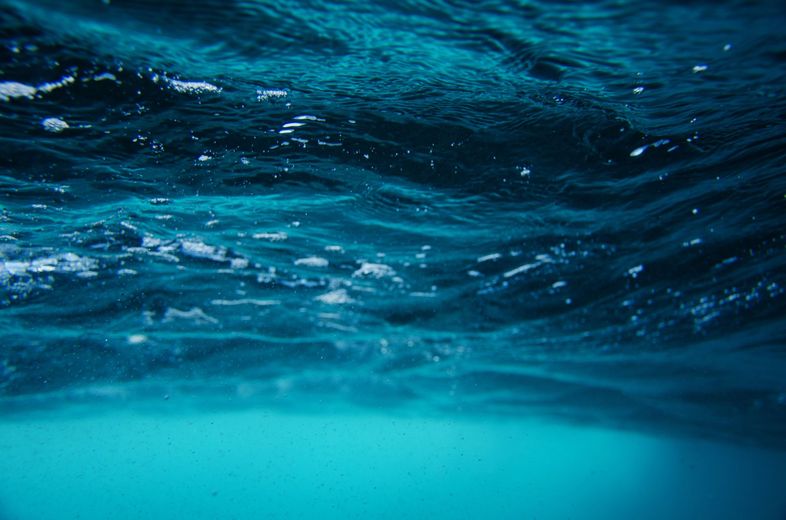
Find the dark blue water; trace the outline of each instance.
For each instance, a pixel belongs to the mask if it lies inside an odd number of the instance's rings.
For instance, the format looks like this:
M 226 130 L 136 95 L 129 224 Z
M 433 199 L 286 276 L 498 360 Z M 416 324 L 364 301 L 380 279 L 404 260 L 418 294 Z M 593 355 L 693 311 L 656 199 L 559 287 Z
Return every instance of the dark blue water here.
M 613 510 L 558 509 L 560 491 L 596 479 L 575 474 L 580 455 L 533 474 L 563 475 L 522 503 L 511 498 L 522 488 L 472 493 L 427 480 L 396 495 L 446 498 L 431 511 L 420 497 L 400 511 L 363 487 L 329 493 L 333 515 L 476 517 L 483 514 L 453 500 L 467 496 L 490 517 L 683 517 L 780 518 L 786 507 L 786 438 L 786 8 L 781 1 L 593 2 L 410 0 L 396 2 L 116 0 L 0 1 L 0 13 L 0 411 L 9 423 L 0 435 L 9 466 L 41 471 L 0 485 L 0 517 L 41 518 L 62 513 L 100 518 L 107 512 L 57 495 L 50 511 L 33 509 L 51 478 L 86 486 L 75 495 L 89 498 L 92 485 L 72 472 L 84 453 L 101 453 L 110 471 L 172 456 L 161 439 L 145 446 L 135 463 L 105 457 L 112 449 L 91 444 L 117 420 L 133 432 L 154 425 L 197 446 L 217 446 L 221 431 L 201 445 L 187 425 L 226 421 L 230 432 L 248 432 L 248 413 L 277 413 L 275 439 L 300 435 L 313 447 L 313 428 L 368 438 L 366 462 L 392 471 L 381 487 L 410 482 L 393 471 L 394 460 L 417 458 L 424 442 L 445 433 L 503 446 L 481 466 L 477 442 L 460 453 L 478 464 L 458 467 L 434 458 L 422 463 L 483 479 L 501 467 L 500 482 L 540 480 L 520 467 L 505 467 L 521 420 L 547 421 L 541 443 L 567 432 L 561 449 L 549 444 L 534 452 L 596 453 L 600 467 L 635 434 L 656 442 L 722 443 L 733 455 L 682 447 L 680 453 L 708 453 L 703 459 L 640 477 L 636 491 L 700 465 L 695 482 L 724 473 L 731 480 L 694 496 L 672 510 L 643 507 L 645 503 L 673 503 L 674 489 Z M 325 508 L 297 509 L 319 482 L 301 482 L 267 512 L 249 509 L 253 492 L 220 503 L 211 483 L 203 493 L 227 518 L 328 516 Z M 150 500 L 160 485 L 136 491 L 147 512 L 112 505 L 113 514 L 167 516 L 165 502 Z M 400 431 L 390 459 L 373 448 L 377 433 Z M 22 447 L 39 423 L 50 425 L 36 449 Z M 355 460 L 352 482 L 370 486 L 366 466 Z M 204 518 L 223 516 L 184 496 Z M 766 497 L 736 485 L 757 480 Z M 199 464 L 180 458 L 181 478 Z M 61 460 L 58 471 L 30 460 Z M 718 504 L 719 496 L 735 501 L 738 511 Z M 617 473 L 608 486 L 636 480 Z M 742 464 L 755 476 L 733 475 Z

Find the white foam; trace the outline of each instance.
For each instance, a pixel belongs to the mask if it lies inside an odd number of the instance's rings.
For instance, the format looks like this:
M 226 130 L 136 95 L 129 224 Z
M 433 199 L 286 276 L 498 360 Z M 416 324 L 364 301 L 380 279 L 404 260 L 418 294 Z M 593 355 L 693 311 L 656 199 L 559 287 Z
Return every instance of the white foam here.
M 24 84 L 19 82 L 9 81 L 0 82 L 0 101 L 9 101 L 10 99 L 23 98 L 32 99 L 38 93 L 49 93 L 56 89 L 69 85 L 75 81 L 74 76 L 65 76 L 56 82 L 44 83 L 36 87 Z
M 107 80 L 112 81 L 116 81 L 117 77 L 113 74 L 108 72 L 103 72 L 105 73 L 98 74 L 93 77 L 94 82 L 95 81 L 102 81 Z
M 344 304 L 353 303 L 355 300 L 351 298 L 345 289 L 338 289 L 318 296 L 314 299 L 326 304 Z
M 61 119 L 57 118 L 47 118 L 42 121 L 42 125 L 45 130 L 54 133 L 59 133 L 64 130 L 70 128 L 67 122 Z
M 221 91 L 220 88 L 212 84 L 202 81 L 187 81 L 173 80 L 169 79 L 168 82 L 172 89 L 180 93 L 196 94 L 211 93 L 217 93 Z
M 437 294 L 433 292 L 428 292 L 417 291 L 413 292 L 410 292 L 409 295 L 415 297 L 429 298 L 433 298 L 437 296 Z
M 353 273 L 352 277 L 364 277 L 380 279 L 384 277 L 391 277 L 396 274 L 395 270 L 389 266 L 385 264 L 363 262 L 359 268 Z
M 19 261 L 7 261 L 0 264 L 0 272 L 6 275 L 11 276 L 17 276 L 21 275 L 26 274 L 30 264 L 29 262 Z
M 57 257 L 57 263 L 58 271 L 63 272 L 91 272 L 99 266 L 98 261 L 88 257 L 81 257 L 73 253 L 66 253 Z
M 488 261 L 496 260 L 502 257 L 502 255 L 498 253 L 494 253 L 486 255 L 477 258 L 477 262 L 480 263 Z
M 325 146 L 334 147 L 338 147 L 342 146 L 342 143 L 334 143 L 323 141 L 319 139 L 317 141 L 318 145 Z
M 298 266 L 319 267 L 326 267 L 330 264 L 327 259 L 320 257 L 313 256 L 309 257 L 302 258 L 295 260 L 294 264 Z
M 147 235 L 142 238 L 142 247 L 149 248 L 157 247 L 161 245 L 162 241 L 158 238 Z
M 25 98 L 32 99 L 38 90 L 36 88 L 22 83 L 10 81 L 5 82 L 0 82 L 0 101 L 9 101 L 10 99 L 21 98 Z
M 41 273 L 50 273 L 54 272 L 63 273 L 72 273 L 82 277 L 93 277 L 99 274 L 95 271 L 99 266 L 98 260 L 87 257 L 81 257 L 73 253 L 67 253 L 55 256 L 38 258 L 31 261 L 8 261 L 0 263 L 0 273 L 6 276 L 18 276 Z
M 197 240 L 184 240 L 180 242 L 181 251 L 187 255 L 196 258 L 202 258 L 217 261 L 227 261 L 225 249 L 209 245 Z
M 210 302 L 212 305 L 221 306 L 236 306 L 243 305 L 266 306 L 273 306 L 282 304 L 279 300 L 251 299 L 247 297 L 242 299 L 231 300 L 223 299 L 215 299 Z
M 286 97 L 289 93 L 285 90 L 277 89 L 261 89 L 257 91 L 257 100 L 261 102 L 269 100 L 269 99 L 282 98 Z
M 198 307 L 194 307 L 187 311 L 183 311 L 175 308 L 167 308 L 166 312 L 162 321 L 166 323 L 179 319 L 190 320 L 201 325 L 207 323 L 215 324 L 219 323 L 217 319 L 206 314 Z
M 230 260 L 230 267 L 233 269 L 243 269 L 247 268 L 249 264 L 249 260 L 245 258 L 234 258 Z
M 503 277 L 508 278 L 515 276 L 522 273 L 525 273 L 541 265 L 540 261 L 535 263 L 531 263 L 525 264 L 513 269 L 508 271 L 503 274 Z
M 267 241 L 275 242 L 287 240 L 288 236 L 285 232 L 264 232 L 262 233 L 257 233 L 253 235 L 253 239 L 269 240 Z
M 38 91 L 47 93 L 51 92 L 56 89 L 61 88 L 75 82 L 75 78 L 72 76 L 65 76 L 57 81 L 40 85 L 37 88 Z

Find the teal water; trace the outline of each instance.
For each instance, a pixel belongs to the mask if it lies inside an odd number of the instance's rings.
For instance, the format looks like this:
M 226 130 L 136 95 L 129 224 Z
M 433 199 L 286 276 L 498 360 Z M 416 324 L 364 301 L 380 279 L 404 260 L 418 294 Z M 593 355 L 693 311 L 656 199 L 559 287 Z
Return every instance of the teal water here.
M 327 517 L 548 518 L 783 518 L 786 513 L 786 236 L 784 232 L 786 197 L 786 10 L 780 1 L 594 2 L 407 0 L 402 2 L 113 0 L 0 0 L 0 446 L 0 518 L 296 518 Z
M 786 454 L 693 440 L 666 439 L 584 425 L 579 427 L 529 419 L 510 421 L 441 417 L 406 417 L 379 413 L 323 414 L 291 414 L 257 410 L 181 413 L 166 407 L 141 414 L 127 410 L 79 417 L 57 414 L 0 425 L 0 446 L 6 454 L 0 463 L 0 501 L 3 518 L 402 518 L 642 518 L 781 518 L 786 501 L 782 487 L 786 479 Z

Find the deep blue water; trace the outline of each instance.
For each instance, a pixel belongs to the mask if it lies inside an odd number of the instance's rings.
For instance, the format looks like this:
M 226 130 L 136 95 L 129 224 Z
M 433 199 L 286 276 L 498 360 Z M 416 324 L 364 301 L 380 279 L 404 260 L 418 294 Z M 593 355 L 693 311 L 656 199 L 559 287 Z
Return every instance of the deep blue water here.
M 781 1 L 691 1 L 692 2 L 0 0 L 0 448 L 14 452 L 5 462 L 34 468 L 35 462 L 92 452 L 69 445 L 102 416 L 136 427 L 158 416 L 162 431 L 183 431 L 184 413 L 199 425 L 228 413 L 227 428 L 248 430 L 248 412 L 282 414 L 276 438 L 298 435 L 331 416 L 339 430 L 374 439 L 374 432 L 423 430 L 471 437 L 485 424 L 513 451 L 517 420 L 548 421 L 571 454 L 642 434 L 649 442 L 717 442 L 741 453 L 702 458 L 703 473 L 769 460 L 766 471 L 752 471 L 768 495 L 709 486 L 706 495 L 758 503 L 762 518 L 786 512 L 786 8 Z M 631 517 L 636 508 L 583 512 L 553 508 L 560 487 L 574 488 L 574 463 L 562 462 L 549 470 L 565 476 L 537 496 L 545 509 L 513 509 L 495 501 L 488 517 Z M 409 517 L 418 507 L 398 512 L 367 488 L 332 504 L 332 515 Z M 14 498 L 49 488 L 30 477 L 0 484 L 0 517 L 46 517 L 54 513 L 14 506 Z M 42 421 L 59 455 L 46 458 L 20 441 Z M 677 510 L 690 517 L 737 517 L 738 510 L 699 504 Z M 293 489 L 275 512 L 282 517 L 317 516 L 301 509 Z M 503 451 L 487 458 L 499 465 L 453 467 L 456 473 L 486 475 L 506 460 Z M 454 502 L 444 517 L 478 516 Z M 418 456 L 411 443 L 389 448 L 403 458 Z M 164 444 L 147 444 L 146 456 L 166 459 Z M 637 511 L 654 517 L 675 516 L 675 510 L 645 508 Z M 443 496 L 437 480 L 424 482 L 425 496 Z M 235 509 L 227 517 L 258 518 L 259 510 Z M 79 480 L 65 461 L 58 483 Z M 379 452 L 365 459 L 393 471 Z M 103 517 L 80 502 L 72 510 Z M 234 504 L 248 504 L 254 495 L 235 495 Z M 499 479 L 525 475 L 509 467 Z

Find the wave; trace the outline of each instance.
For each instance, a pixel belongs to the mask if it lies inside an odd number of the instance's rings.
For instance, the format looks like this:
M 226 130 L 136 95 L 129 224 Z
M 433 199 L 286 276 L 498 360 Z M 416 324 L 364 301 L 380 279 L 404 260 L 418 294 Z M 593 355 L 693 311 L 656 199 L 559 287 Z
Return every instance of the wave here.
M 82 399 L 113 399 L 131 393 L 210 393 L 253 402 L 279 396 L 333 395 L 342 400 L 500 413 L 542 413 L 579 419 L 667 428 L 779 444 L 784 432 L 784 236 L 782 228 L 784 136 L 783 35 L 771 22 L 779 3 L 699 2 L 650 6 L 637 3 L 375 2 L 360 5 L 323 2 L 134 2 L 2 2 L 0 108 L 0 194 L 0 321 L 5 332 L 0 358 L 0 388 L 4 408 Z

